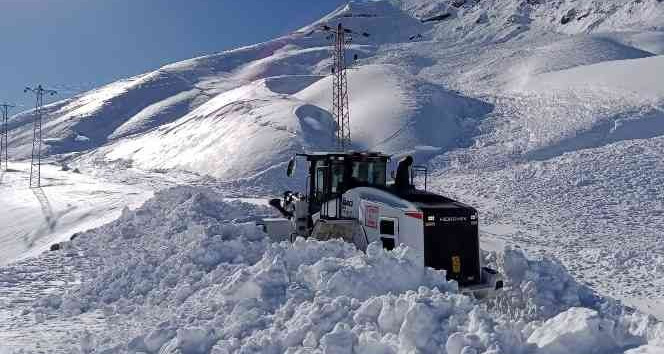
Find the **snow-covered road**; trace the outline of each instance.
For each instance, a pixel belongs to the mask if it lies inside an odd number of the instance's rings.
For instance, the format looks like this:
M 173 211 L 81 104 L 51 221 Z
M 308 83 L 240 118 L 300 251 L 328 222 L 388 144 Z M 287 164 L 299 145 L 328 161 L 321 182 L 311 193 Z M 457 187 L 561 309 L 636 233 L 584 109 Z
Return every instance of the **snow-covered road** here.
M 0 198 L 2 205 L 0 211 L 0 264 L 8 264 L 14 261 L 37 255 L 50 248 L 52 244 L 67 240 L 75 233 L 100 226 L 117 218 L 124 207 L 136 207 L 152 195 L 153 191 L 150 187 L 109 182 L 103 178 L 95 177 L 71 171 L 63 171 L 62 166 L 51 164 L 42 165 L 41 188 L 29 188 L 30 162 L 11 162 L 8 171 L 0 171 Z

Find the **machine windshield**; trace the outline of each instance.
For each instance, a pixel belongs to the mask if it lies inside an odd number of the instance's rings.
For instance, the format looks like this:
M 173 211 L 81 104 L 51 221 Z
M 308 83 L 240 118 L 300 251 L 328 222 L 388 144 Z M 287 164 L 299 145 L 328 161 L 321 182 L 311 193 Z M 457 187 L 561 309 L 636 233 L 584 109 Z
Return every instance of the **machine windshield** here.
M 372 185 L 386 185 L 386 161 L 370 161 L 357 161 L 353 162 L 352 171 L 352 176 L 355 181 Z
M 344 174 L 344 166 L 343 161 L 336 161 L 332 163 L 331 176 L 331 192 L 336 193 L 340 192 L 343 184 Z
M 315 167 L 315 190 L 317 199 L 321 199 L 325 193 L 326 188 L 330 188 L 330 193 L 337 193 L 342 192 L 342 188 L 344 181 L 344 165 L 343 161 L 325 161 L 321 160 L 316 162 Z M 329 177 L 327 176 L 329 171 Z

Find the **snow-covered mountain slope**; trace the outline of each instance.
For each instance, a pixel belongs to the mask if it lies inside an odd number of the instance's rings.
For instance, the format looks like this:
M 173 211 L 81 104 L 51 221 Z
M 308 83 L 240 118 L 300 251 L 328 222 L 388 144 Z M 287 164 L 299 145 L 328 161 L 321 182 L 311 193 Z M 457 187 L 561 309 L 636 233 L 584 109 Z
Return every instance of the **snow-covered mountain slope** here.
M 579 279 L 606 293 L 621 297 L 634 296 L 660 300 L 664 284 L 664 271 L 661 238 L 661 231 L 664 226 L 664 206 L 660 197 L 664 191 L 662 182 L 664 166 L 661 157 L 664 152 L 663 138 L 624 141 L 596 148 L 572 152 L 548 160 L 516 164 L 499 169 L 482 167 L 480 160 L 464 164 L 449 164 L 446 171 L 432 178 L 436 190 L 464 199 L 485 211 L 483 218 L 487 235 L 518 243 L 529 249 L 556 254 Z
M 97 151 L 112 160 L 127 159 L 144 169 L 183 169 L 200 172 L 226 180 L 250 176 L 270 168 L 277 162 L 286 161 L 297 152 L 335 148 L 335 124 L 330 113 L 331 80 L 313 76 L 286 76 L 259 80 L 219 95 L 177 121 L 163 126 L 147 134 L 117 142 Z M 393 65 L 365 65 L 351 75 L 349 89 L 358 92 L 350 99 L 350 108 L 353 113 L 352 128 L 354 145 L 359 149 L 380 149 L 388 153 L 398 153 L 420 145 L 433 146 L 443 149 L 458 146 L 459 140 L 475 127 L 475 119 L 489 111 L 489 105 L 480 101 L 462 97 L 457 94 L 421 81 Z M 360 90 L 363 85 L 370 85 L 374 89 Z M 292 91 L 284 92 L 285 87 Z
M 501 0 L 490 1 L 468 0 L 396 0 L 406 10 L 424 20 L 439 20 L 454 19 L 458 21 L 453 24 L 463 35 L 469 34 L 478 38 L 497 40 L 509 40 L 530 30 L 571 34 L 594 32 L 620 31 L 651 28 L 661 30 L 664 11 L 657 0 L 610 0 L 604 1 L 582 0 L 569 0 L 553 1 L 543 0 L 523 1 Z M 438 35 L 449 36 L 448 29 L 438 31 Z
M 658 52 L 663 38 L 652 27 L 662 12 L 656 1 L 569 2 L 522 2 L 504 0 L 491 3 L 468 1 L 406 1 L 395 6 L 387 2 L 353 2 L 334 11 L 324 18 L 289 35 L 260 44 L 169 65 L 150 73 L 121 81 L 49 106 L 45 127 L 49 154 L 92 151 L 104 145 L 102 155 L 108 160 L 126 160 L 144 168 L 175 168 L 230 179 L 255 175 L 286 159 L 294 151 L 329 147 L 333 132 L 312 138 L 305 127 L 297 128 L 303 111 L 329 110 L 331 85 L 327 79 L 298 95 L 317 78 L 329 74 L 329 43 L 318 29 L 321 24 L 334 25 L 339 22 L 366 36 L 356 34 L 350 55 L 357 54 L 359 71 L 351 72 L 351 106 L 353 130 L 358 148 L 375 147 L 390 152 L 409 150 L 415 145 L 434 146 L 444 151 L 468 144 L 479 120 L 492 108 L 490 102 L 477 102 L 478 90 L 495 93 L 495 85 L 518 86 L 533 75 L 611 60 L 642 58 Z M 28 156 L 31 139 L 30 111 L 11 118 L 13 156 Z M 283 82 L 274 90 L 253 90 L 263 82 Z M 573 8 L 580 14 L 570 23 L 562 24 L 561 20 Z M 275 132 L 274 144 L 265 144 L 265 135 L 275 131 L 270 127 L 289 128 Z M 378 115 L 385 124 L 378 131 L 368 120 Z M 176 132 L 187 130 L 189 142 L 184 142 Z M 432 122 L 445 124 L 444 132 L 432 128 Z M 252 104 L 240 92 L 251 93 Z M 623 25 L 632 31 L 616 33 Z M 328 121 L 330 116 L 321 111 L 322 120 Z M 220 111 L 221 102 L 232 105 Z M 296 100 L 312 96 L 312 102 Z M 374 98 L 370 103 L 364 99 L 368 94 Z M 259 127 L 246 129 L 247 122 Z M 451 87 L 467 94 L 450 92 Z M 582 33 L 571 37 L 561 33 Z M 393 65 L 379 69 L 374 65 Z M 290 134 L 298 137 L 285 141 Z M 260 119 L 237 119 L 252 116 Z M 317 106 L 297 108 L 309 104 Z

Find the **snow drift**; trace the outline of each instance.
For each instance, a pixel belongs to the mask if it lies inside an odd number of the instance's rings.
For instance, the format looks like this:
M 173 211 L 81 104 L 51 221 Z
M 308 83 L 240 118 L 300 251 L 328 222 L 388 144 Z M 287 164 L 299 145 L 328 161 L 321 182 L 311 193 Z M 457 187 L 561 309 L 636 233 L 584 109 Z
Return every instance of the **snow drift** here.
M 643 351 L 664 340 L 663 324 L 651 323 L 645 316 L 624 314 L 619 306 L 596 296 L 588 289 L 574 282 L 561 266 L 549 259 L 529 259 L 522 251 L 512 250 L 491 257 L 507 275 L 509 287 L 499 299 L 487 304 L 457 293 L 456 283 L 445 281 L 444 272 L 418 266 L 411 249 L 401 247 L 388 253 L 377 244 L 371 244 L 366 254 L 341 241 L 323 242 L 299 239 L 294 243 L 272 243 L 250 219 L 266 213 L 266 209 L 238 202 L 225 203 L 222 197 L 208 190 L 188 186 L 161 192 L 135 211 L 125 211 L 118 221 L 83 234 L 65 246 L 65 253 L 83 255 L 94 266 L 84 274 L 79 287 L 60 297 L 50 296 L 36 303 L 33 312 L 76 316 L 83 312 L 103 311 L 108 321 L 128 320 L 135 324 L 126 333 L 119 330 L 93 333 L 86 345 L 98 351 L 109 350 L 153 353 L 298 352 L 391 353 L 416 351 L 426 353 L 598 353 L 597 347 L 616 352 L 645 345 Z

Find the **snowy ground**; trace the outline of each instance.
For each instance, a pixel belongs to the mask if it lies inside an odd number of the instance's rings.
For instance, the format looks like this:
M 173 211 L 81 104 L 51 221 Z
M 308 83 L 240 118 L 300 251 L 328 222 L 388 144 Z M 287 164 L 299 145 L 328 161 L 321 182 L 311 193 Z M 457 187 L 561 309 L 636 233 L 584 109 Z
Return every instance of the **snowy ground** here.
M 663 225 L 662 200 L 656 196 L 663 194 L 661 156 L 664 146 L 661 138 L 647 141 L 622 142 L 595 149 L 566 154 L 555 159 L 517 164 L 498 170 L 475 167 L 450 168 L 432 180 L 439 181 L 433 189 L 458 197 L 463 197 L 481 210 L 485 224 L 483 231 L 510 244 L 517 244 L 528 249 L 547 252 L 561 259 L 578 279 L 603 292 L 619 298 L 658 299 L 664 291 L 664 268 L 662 264 L 664 257 L 661 240 Z M 648 307 L 641 307 L 647 312 L 661 316 L 661 312 Z M 627 156 L 619 152 L 624 150 L 638 152 Z
M 401 11 L 385 2 L 355 3 L 338 9 L 320 21 L 333 25 L 338 21 L 372 35 L 356 37 L 350 53 L 358 55 L 357 69 L 349 72 L 353 139 L 357 149 L 374 148 L 396 155 L 414 154 L 418 163 L 430 164 L 430 188 L 468 203 L 480 209 L 483 248 L 520 266 L 504 270 L 513 277 L 513 299 L 493 308 L 463 298 L 426 279 L 389 294 L 391 283 L 367 299 L 346 288 L 319 288 L 312 276 L 336 286 L 344 282 L 363 284 L 364 265 L 385 262 L 408 263 L 405 254 L 358 255 L 338 245 L 301 244 L 309 271 L 294 269 L 284 245 L 271 245 L 239 224 L 267 213 L 259 199 L 303 186 L 304 178 L 286 179 L 282 170 L 292 153 L 332 146 L 328 43 L 314 24 L 272 41 L 178 63 L 50 105 L 46 110 L 46 152 L 81 170 L 79 175 L 50 164 L 44 168 L 45 186 L 39 190 L 27 189 L 27 163 L 9 164 L 14 171 L 0 175 L 1 210 L 0 257 L 2 282 L 1 350 L 40 346 L 45 351 L 119 347 L 154 352 L 158 343 L 185 352 L 285 351 L 314 352 L 349 340 L 366 352 L 441 351 L 457 354 L 463 346 L 473 347 L 463 353 L 663 353 L 658 324 L 629 313 L 607 295 L 664 321 L 664 251 L 661 240 L 664 227 L 664 93 L 658 73 L 664 71 L 664 7 L 658 0 L 490 1 L 403 0 Z M 123 206 L 137 207 L 156 191 L 182 184 L 213 189 L 224 213 L 211 215 L 204 210 L 217 210 L 203 199 L 191 200 L 176 193 L 162 195 L 186 204 L 176 213 L 167 202 L 163 216 L 151 206 L 138 213 L 124 212 L 122 221 L 87 234 L 104 242 L 74 242 L 67 251 L 33 257 L 54 243 L 117 218 Z M 28 157 L 31 140 L 30 111 L 10 118 L 10 156 Z M 443 325 L 427 339 L 401 330 L 415 326 L 409 319 Z M 224 254 L 197 254 L 207 243 L 225 245 L 252 259 L 236 259 Z M 244 237 L 215 239 L 216 229 L 198 228 L 211 217 Z M 180 270 L 157 283 L 149 274 L 163 263 Z M 539 284 L 563 278 L 566 285 L 553 294 Z M 157 233 L 130 228 L 136 220 L 154 223 Z M 532 264 L 517 253 L 504 251 L 505 244 L 528 250 Z M 287 276 L 288 281 L 262 282 L 271 271 Z M 451 303 L 457 304 L 466 314 L 442 311 Z M 289 327 L 307 328 L 305 333 L 281 334 Z M 238 301 L 237 293 L 253 299 L 251 306 Z M 449 339 L 455 330 L 467 334 L 466 339 Z M 164 216 L 178 216 L 184 215 L 181 225 Z M 96 257 L 102 251 L 112 252 L 112 258 Z M 440 287 L 441 294 L 417 287 Z M 219 270 L 206 269 L 205 262 L 217 264 Z M 251 202 L 237 209 L 237 199 Z M 626 351 L 648 342 L 650 347 Z M 46 293 L 56 296 L 43 303 Z M 578 295 L 595 292 L 591 299 Z M 600 334 L 608 326 L 617 330 Z
M 272 212 L 267 207 L 235 201 L 225 202 L 224 197 L 206 188 L 180 187 L 159 193 L 135 211 L 125 210 L 117 221 L 80 235 L 74 241 L 63 244 L 62 250 L 5 267 L 5 282 L 13 294 L 1 293 L 4 306 L 0 348 L 10 352 L 18 347 L 31 351 L 62 352 L 140 352 L 157 353 L 295 352 L 392 353 L 398 352 L 499 353 L 618 353 L 637 348 L 656 353 L 664 342 L 664 325 L 637 313 L 632 313 L 574 280 L 561 265 L 546 257 L 528 258 L 521 250 L 507 249 L 488 255 L 487 261 L 502 270 L 509 285 L 503 294 L 495 300 L 479 301 L 457 293 L 455 282 L 447 282 L 441 272 L 419 266 L 412 251 L 401 248 L 388 253 L 375 243 L 364 255 L 348 243 L 298 240 L 295 244 L 271 242 L 247 216 L 255 218 Z
M 124 206 L 136 207 L 152 195 L 152 190 L 144 186 L 140 187 L 131 184 L 110 182 L 94 177 L 71 171 L 63 171 L 62 166 L 48 163 L 42 166 L 41 188 L 29 189 L 30 163 L 9 163 L 9 171 L 0 171 L 0 194 L 2 198 L 3 209 L 0 213 L 0 224 L 2 228 L 0 235 L 0 264 L 7 264 L 29 257 L 33 257 L 49 249 L 52 244 L 67 240 L 76 233 L 100 226 L 117 218 Z

